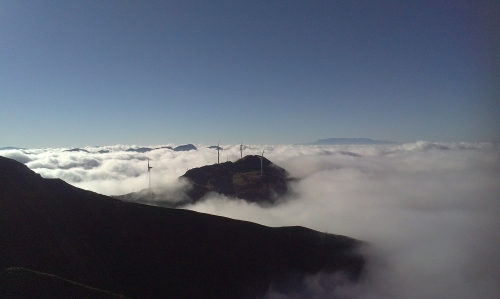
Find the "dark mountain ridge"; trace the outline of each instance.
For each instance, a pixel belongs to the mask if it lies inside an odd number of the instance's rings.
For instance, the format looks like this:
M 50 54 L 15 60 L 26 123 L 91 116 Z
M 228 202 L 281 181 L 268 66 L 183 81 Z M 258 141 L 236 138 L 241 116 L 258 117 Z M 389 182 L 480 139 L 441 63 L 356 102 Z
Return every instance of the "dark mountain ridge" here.
M 5 273 L 7 268 L 20 267 L 57 276 L 84 285 L 133 298 L 254 298 L 263 295 L 270 285 L 288 285 L 290 279 L 299 281 L 304 275 L 324 272 L 341 272 L 356 281 L 362 271 L 364 260 L 357 250 L 363 243 L 348 237 L 322 233 L 301 227 L 288 227 L 272 228 L 252 223 L 184 210 L 163 208 L 125 202 L 71 186 L 60 179 L 45 179 L 18 162 L 0 156 L 0 272 Z M 6 275 L 0 275 L 0 290 L 14 282 L 5 280 Z M 28 279 L 22 283 L 28 288 L 36 288 L 36 281 Z M 5 298 L 22 297 L 22 294 L 10 293 Z

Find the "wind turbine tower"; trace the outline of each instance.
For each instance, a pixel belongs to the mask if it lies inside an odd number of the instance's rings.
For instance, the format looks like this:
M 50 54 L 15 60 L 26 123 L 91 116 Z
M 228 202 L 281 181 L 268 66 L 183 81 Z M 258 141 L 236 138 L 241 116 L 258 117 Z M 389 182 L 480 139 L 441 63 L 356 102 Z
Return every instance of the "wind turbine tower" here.
M 240 148 L 240 158 L 242 158 L 242 143 L 241 141 Z
M 219 148 L 220 141 L 219 140 L 217 147 L 218 161 L 217 165 L 218 164 L 219 164 L 220 153 L 219 155 L 220 146 Z
M 260 158 L 261 164 L 261 176 L 263 176 L 263 159 L 264 149 Z
M 149 190 L 151 190 L 150 177 L 150 170 L 154 167 L 150 166 L 149 162 L 149 158 L 148 160 L 148 166 L 147 173 L 149 184 Z

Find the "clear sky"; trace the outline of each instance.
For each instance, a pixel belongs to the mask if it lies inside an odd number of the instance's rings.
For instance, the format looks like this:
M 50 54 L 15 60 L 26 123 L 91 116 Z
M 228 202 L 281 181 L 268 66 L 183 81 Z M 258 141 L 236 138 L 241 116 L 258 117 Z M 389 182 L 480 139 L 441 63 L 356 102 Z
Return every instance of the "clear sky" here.
M 363 137 L 404 142 L 419 140 L 438 141 L 479 141 L 500 140 L 500 26 L 500 1 L 494 1 L 233 1 L 8 1 L 0 1 L 0 146 L 41 147 L 82 147 L 87 145 L 193 143 L 216 144 L 219 139 L 222 143 L 271 144 L 302 143 L 330 137 Z

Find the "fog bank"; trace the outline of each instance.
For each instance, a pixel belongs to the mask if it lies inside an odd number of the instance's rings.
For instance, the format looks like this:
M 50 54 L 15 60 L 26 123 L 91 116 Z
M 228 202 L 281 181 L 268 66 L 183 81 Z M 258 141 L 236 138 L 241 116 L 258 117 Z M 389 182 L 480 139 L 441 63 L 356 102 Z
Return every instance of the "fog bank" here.
M 320 274 L 308 278 L 299 289 L 284 292 L 270 289 L 265 298 L 500 298 L 500 216 L 500 151 L 497 145 L 486 143 L 433 143 L 421 141 L 415 143 L 396 145 L 318 146 L 245 146 L 243 155 L 259 154 L 265 149 L 265 156 L 276 164 L 288 170 L 292 176 L 300 179 L 290 186 L 293 191 L 288 200 L 277 206 L 265 208 L 245 201 L 212 194 L 203 201 L 187 208 L 196 211 L 251 221 L 271 226 L 300 225 L 324 232 L 345 235 L 367 241 L 370 245 L 366 250 L 369 263 L 365 277 L 361 283 L 354 285 L 343 283 L 340 277 Z M 147 188 L 147 160 L 151 159 L 151 188 L 164 188 L 174 194 L 183 188 L 176 181 L 187 169 L 217 163 L 217 151 L 198 144 L 198 151 L 179 152 L 163 149 L 142 153 L 124 151 L 128 146 L 86 147 L 88 152 L 66 152 L 62 149 L 5 150 L 0 154 L 18 160 L 45 177 L 58 177 L 78 187 L 109 195 L 123 194 Z M 220 161 L 236 161 L 240 156 L 239 145 L 223 145 Z M 97 153 L 107 149 L 108 153 Z

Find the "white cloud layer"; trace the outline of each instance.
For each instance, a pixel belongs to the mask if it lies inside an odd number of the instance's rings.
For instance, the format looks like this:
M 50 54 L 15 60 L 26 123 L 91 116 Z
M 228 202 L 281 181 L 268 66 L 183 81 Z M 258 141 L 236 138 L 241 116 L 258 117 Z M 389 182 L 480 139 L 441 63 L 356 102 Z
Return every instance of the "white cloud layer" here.
M 271 226 L 299 225 L 325 232 L 347 235 L 370 242 L 368 273 L 361 284 L 332 288 L 332 281 L 339 282 L 337 277 L 320 275 L 308 278 L 300 291 L 291 291 L 285 294 L 270 289 L 267 298 L 406 298 L 500 298 L 500 152 L 498 146 L 488 143 L 432 143 L 420 141 L 412 144 L 372 146 L 245 146 L 244 154 L 260 154 L 265 148 L 265 156 L 276 164 L 288 170 L 291 175 L 301 179 L 292 185 L 293 194 L 286 203 L 268 208 L 220 196 L 212 195 L 204 201 L 188 208 L 196 211 L 251 221 Z M 200 145 L 198 151 L 176 152 L 166 149 L 160 149 L 145 153 L 125 152 L 126 146 L 118 146 L 85 148 L 88 152 L 65 152 L 61 149 L 15 150 L 1 151 L 0 154 L 18 160 L 45 177 L 58 177 L 76 186 L 109 195 L 115 195 L 138 191 L 148 186 L 146 174 L 148 157 L 152 166 L 151 183 L 153 188 L 178 189 L 177 178 L 189 168 L 216 163 L 217 152 Z M 239 145 L 232 145 L 221 152 L 221 161 L 239 159 Z M 110 150 L 99 155 L 98 150 Z

